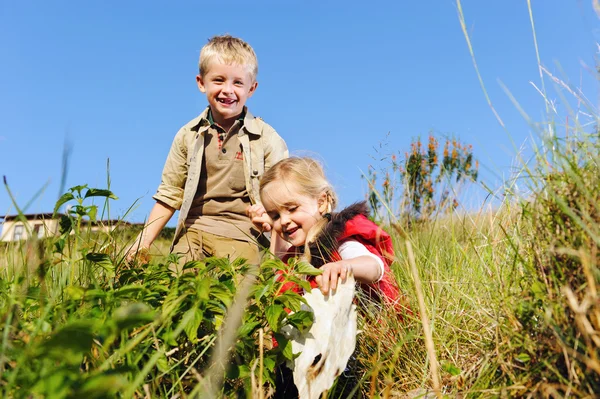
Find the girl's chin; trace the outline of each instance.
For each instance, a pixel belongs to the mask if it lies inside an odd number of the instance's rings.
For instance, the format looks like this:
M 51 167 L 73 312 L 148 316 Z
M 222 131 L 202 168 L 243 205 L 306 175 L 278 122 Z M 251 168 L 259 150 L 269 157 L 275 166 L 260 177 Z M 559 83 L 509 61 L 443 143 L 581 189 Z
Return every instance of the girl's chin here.
M 292 238 L 288 238 L 287 241 L 292 244 L 292 245 L 297 247 L 302 246 L 305 244 L 305 240 L 297 238 L 298 237 L 294 237 Z

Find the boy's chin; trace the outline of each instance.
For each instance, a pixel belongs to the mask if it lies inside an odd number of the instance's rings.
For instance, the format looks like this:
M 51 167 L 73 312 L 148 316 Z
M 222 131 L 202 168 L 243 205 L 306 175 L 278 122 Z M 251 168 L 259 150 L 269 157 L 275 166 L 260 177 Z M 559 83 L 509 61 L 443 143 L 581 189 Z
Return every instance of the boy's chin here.
M 215 107 L 211 107 L 211 111 L 213 114 L 213 118 L 216 120 L 220 120 L 225 121 L 229 120 L 236 119 L 241 115 L 243 111 L 243 107 L 239 109 L 234 109 L 236 110 L 230 109 L 222 110 L 216 109 L 215 111 Z

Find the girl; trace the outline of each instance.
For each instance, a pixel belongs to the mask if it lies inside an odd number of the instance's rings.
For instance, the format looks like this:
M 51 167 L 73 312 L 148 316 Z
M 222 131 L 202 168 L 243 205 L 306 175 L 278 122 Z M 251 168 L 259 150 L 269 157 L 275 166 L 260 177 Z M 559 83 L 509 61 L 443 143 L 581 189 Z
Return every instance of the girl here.
M 389 267 L 394 255 L 390 236 L 367 218 L 368 209 L 365 202 L 356 203 L 336 213 L 332 213 L 337 203 L 336 196 L 321 167 L 314 159 L 295 157 L 279 161 L 263 175 L 260 185 L 260 195 L 262 203 L 249 207 L 249 214 L 254 224 L 268 231 L 272 229 L 291 246 L 282 257 L 283 262 L 293 256 L 301 257 L 324 272 L 315 278 L 309 278 L 312 287 L 319 287 L 324 295 L 337 288 L 338 276 L 344 281 L 350 271 L 363 289 L 372 296 L 394 305 L 398 303 L 399 291 Z M 299 289 L 299 287 L 286 286 L 282 289 Z

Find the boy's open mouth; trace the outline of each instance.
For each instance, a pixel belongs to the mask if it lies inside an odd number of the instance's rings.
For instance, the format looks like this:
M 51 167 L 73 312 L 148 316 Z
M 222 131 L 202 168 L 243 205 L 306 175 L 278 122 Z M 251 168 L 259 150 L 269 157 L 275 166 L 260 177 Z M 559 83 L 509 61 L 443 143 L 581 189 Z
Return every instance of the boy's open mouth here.
M 234 103 L 235 103 L 236 100 L 235 99 L 223 98 L 217 98 L 217 101 L 223 104 L 230 105 Z

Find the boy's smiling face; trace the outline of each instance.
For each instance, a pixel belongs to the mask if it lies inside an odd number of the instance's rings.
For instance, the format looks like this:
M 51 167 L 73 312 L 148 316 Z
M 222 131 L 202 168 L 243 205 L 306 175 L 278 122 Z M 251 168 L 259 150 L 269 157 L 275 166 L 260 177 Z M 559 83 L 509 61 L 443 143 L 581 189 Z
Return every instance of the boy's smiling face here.
M 234 64 L 230 65 L 221 63 L 217 61 L 212 61 L 204 76 L 198 75 L 196 79 L 200 91 L 206 94 L 212 113 L 214 121 L 222 127 L 226 129 L 232 126 L 235 121 L 242 112 L 247 99 L 250 98 L 256 89 L 257 83 L 251 75 L 247 68 L 241 65 Z

